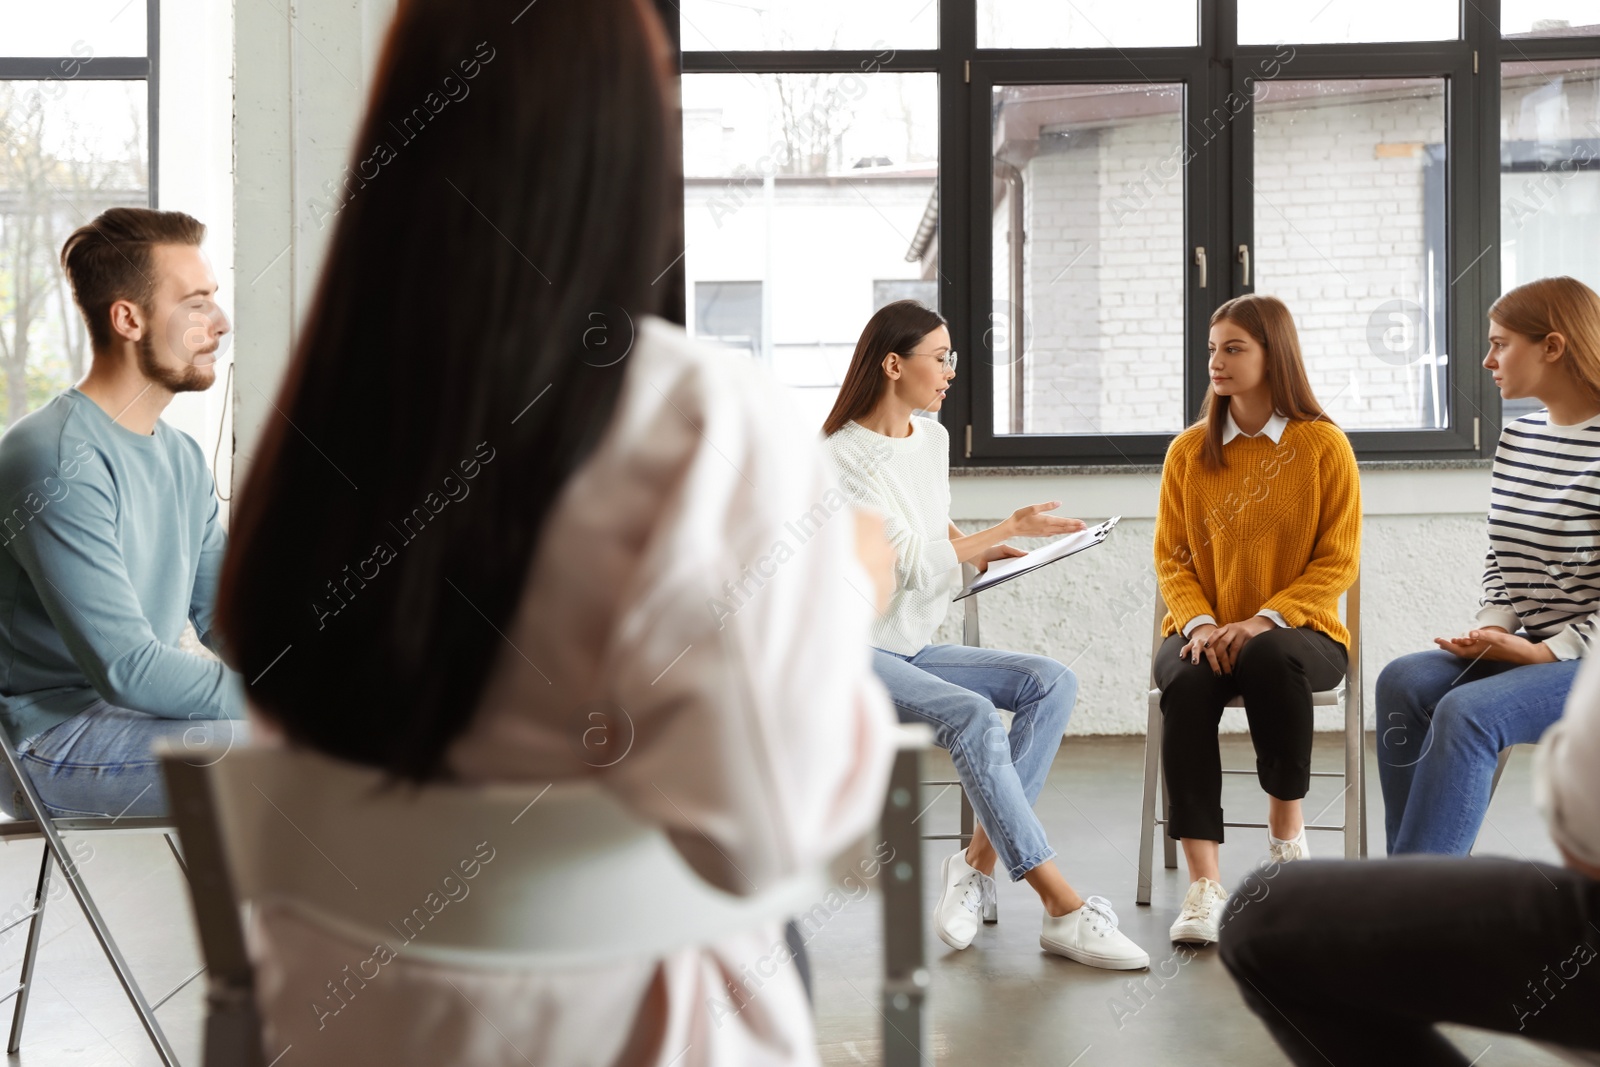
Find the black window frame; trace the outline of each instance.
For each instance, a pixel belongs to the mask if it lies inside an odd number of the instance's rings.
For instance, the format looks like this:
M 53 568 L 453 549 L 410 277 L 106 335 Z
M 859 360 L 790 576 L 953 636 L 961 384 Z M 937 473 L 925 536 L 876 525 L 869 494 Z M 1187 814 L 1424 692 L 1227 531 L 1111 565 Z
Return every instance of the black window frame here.
M 971 310 L 991 307 L 989 95 L 995 83 L 1181 82 L 1204 103 L 1186 110 L 1186 131 L 1234 92 L 1246 97 L 1245 107 L 1196 157 L 1185 177 L 1185 317 L 1185 416 L 1192 419 L 1203 396 L 1206 324 L 1212 307 L 1248 290 L 1233 252 L 1240 243 L 1255 248 L 1250 183 L 1233 178 L 1251 174 L 1253 111 L 1244 81 L 1277 53 L 1277 45 L 1238 45 L 1236 4 L 1227 0 L 1198 0 L 1198 43 L 1183 48 L 1009 49 L 976 47 L 978 0 L 939 0 L 938 45 L 933 49 L 897 50 L 887 59 L 875 50 L 679 52 L 682 73 L 852 73 L 865 69 L 938 74 L 939 305 L 970 373 L 958 374 L 939 417 L 950 431 L 952 467 L 1110 466 L 1159 463 L 1173 434 L 1006 435 L 993 433 L 993 374 L 981 373 L 988 318 Z M 1500 62 L 1600 58 L 1600 36 L 1501 37 L 1501 0 L 1458 0 L 1460 37 L 1446 41 L 1292 45 L 1296 54 L 1280 76 L 1287 79 L 1444 78 L 1446 82 L 1446 242 L 1449 285 L 1445 351 L 1449 354 L 1447 428 L 1438 430 L 1351 430 L 1349 436 L 1361 460 L 1481 460 L 1492 455 L 1501 424 L 1500 399 L 1481 363 L 1488 308 L 1500 293 Z M 1206 248 L 1211 269 L 1203 291 L 1187 258 L 1195 245 Z M 670 32 L 676 39 L 679 15 L 676 0 L 656 0 Z
M 159 172 L 159 79 L 160 57 L 160 0 L 146 0 L 146 53 L 143 57 L 93 56 L 87 61 L 75 56 L 55 57 L 24 57 L 0 55 L 0 81 L 143 81 L 147 82 L 148 206 L 153 209 L 158 207 Z M 63 73 L 75 65 L 78 69 L 70 75 Z

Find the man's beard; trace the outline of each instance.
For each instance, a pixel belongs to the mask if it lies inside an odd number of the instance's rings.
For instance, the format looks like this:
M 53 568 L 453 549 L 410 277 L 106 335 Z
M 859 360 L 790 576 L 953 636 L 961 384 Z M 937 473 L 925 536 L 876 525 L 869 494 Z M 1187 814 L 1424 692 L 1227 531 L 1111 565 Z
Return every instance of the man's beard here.
M 189 365 L 181 369 L 172 369 L 162 365 L 157 358 L 152 337 L 146 334 L 139 341 L 139 366 L 143 376 L 174 394 L 195 391 L 203 391 L 211 387 L 215 380 L 215 372 L 212 366 Z M 212 354 L 217 350 L 213 347 Z

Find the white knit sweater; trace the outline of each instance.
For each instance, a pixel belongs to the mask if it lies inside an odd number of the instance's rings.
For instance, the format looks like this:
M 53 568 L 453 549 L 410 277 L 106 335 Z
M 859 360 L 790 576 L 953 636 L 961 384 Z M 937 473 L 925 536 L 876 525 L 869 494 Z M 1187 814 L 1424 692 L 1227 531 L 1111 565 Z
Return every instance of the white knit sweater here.
M 905 655 L 915 654 L 928 644 L 944 620 L 953 596 L 961 587 L 961 573 L 949 533 L 948 433 L 936 419 L 913 415 L 909 437 L 888 437 L 851 422 L 826 440 L 846 495 L 858 504 L 884 515 L 887 535 L 897 554 L 895 592 L 886 613 L 871 627 L 871 640 L 876 647 Z

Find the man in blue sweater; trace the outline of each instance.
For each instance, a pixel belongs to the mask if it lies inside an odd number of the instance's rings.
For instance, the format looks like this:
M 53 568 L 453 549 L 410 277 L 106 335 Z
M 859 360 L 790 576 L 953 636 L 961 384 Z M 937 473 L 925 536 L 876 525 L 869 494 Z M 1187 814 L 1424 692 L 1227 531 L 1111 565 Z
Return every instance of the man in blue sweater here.
M 165 799 L 151 745 L 159 741 L 228 743 L 243 738 L 243 690 L 235 673 L 221 662 L 179 648 L 186 621 L 192 621 L 203 644 L 218 652 L 212 629 L 213 606 L 226 539 L 211 476 L 198 443 L 158 418 L 176 394 L 212 386 L 219 343 L 231 325 L 214 302 L 218 283 L 200 246 L 206 227 L 183 213 L 114 207 L 70 235 L 60 257 L 87 325 L 94 359 L 82 382 L 11 425 L 0 442 L 0 722 L 17 748 L 25 771 L 54 815 L 149 815 L 164 812 Z M 0 805 L 15 814 L 20 799 L 8 773 L 0 783 Z

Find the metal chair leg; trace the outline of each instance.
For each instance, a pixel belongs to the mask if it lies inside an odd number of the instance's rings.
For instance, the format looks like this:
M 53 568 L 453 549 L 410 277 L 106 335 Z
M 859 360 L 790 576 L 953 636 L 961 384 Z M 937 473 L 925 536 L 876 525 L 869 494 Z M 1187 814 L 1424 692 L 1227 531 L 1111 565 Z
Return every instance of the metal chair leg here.
M 29 809 L 29 813 L 36 822 L 45 841 L 47 855 L 53 856 L 122 986 L 164 1067 L 178 1067 L 178 1061 L 148 1002 L 137 984 L 131 971 L 83 880 L 32 780 L 22 769 L 9 744 L 0 745 Z
M 1368 857 L 1368 831 L 1367 776 L 1364 740 L 1364 723 L 1363 726 L 1360 768 L 1359 777 L 1360 799 L 1360 857 L 1364 859 Z
M 1151 899 L 1153 850 L 1156 825 L 1156 795 L 1159 772 L 1159 749 L 1160 711 L 1152 699 L 1149 710 L 1145 743 L 1143 793 L 1138 867 L 1137 871 L 1136 904 L 1148 905 Z
M 970 846 L 976 827 L 975 813 L 964 787 L 958 787 L 961 807 L 960 837 L 959 841 L 960 847 L 964 850 Z M 998 919 L 997 900 L 987 898 L 982 905 L 982 921 L 987 924 L 997 923 Z
M 1512 752 L 1512 748 L 1508 747 L 1499 753 L 1496 766 L 1491 785 L 1491 800 L 1499 784 Z
M 912 823 L 913 809 L 909 798 L 918 796 L 920 751 L 904 748 L 898 753 L 891 775 L 889 802 L 885 809 L 883 824 L 884 835 L 895 852 L 882 882 L 884 926 L 883 1063 L 888 1067 L 921 1067 L 929 1047 L 926 1002 L 930 981 L 924 954 L 921 839 Z
M 959 844 L 962 849 L 969 848 L 975 831 L 975 814 L 968 795 L 963 787 L 957 786 L 960 797 L 960 833 Z
M 42 850 L 40 870 L 32 905 L 18 985 L 13 994 L 17 997 L 7 1048 L 8 1055 L 16 1054 L 20 1048 L 21 1035 L 41 940 L 44 911 L 47 900 L 52 854 L 47 842 Z
M 1362 793 L 1363 731 L 1358 701 L 1352 697 L 1347 686 L 1341 702 L 1345 720 L 1344 755 L 1344 821 L 1343 825 L 1344 853 L 1346 859 L 1355 859 L 1361 856 Z

